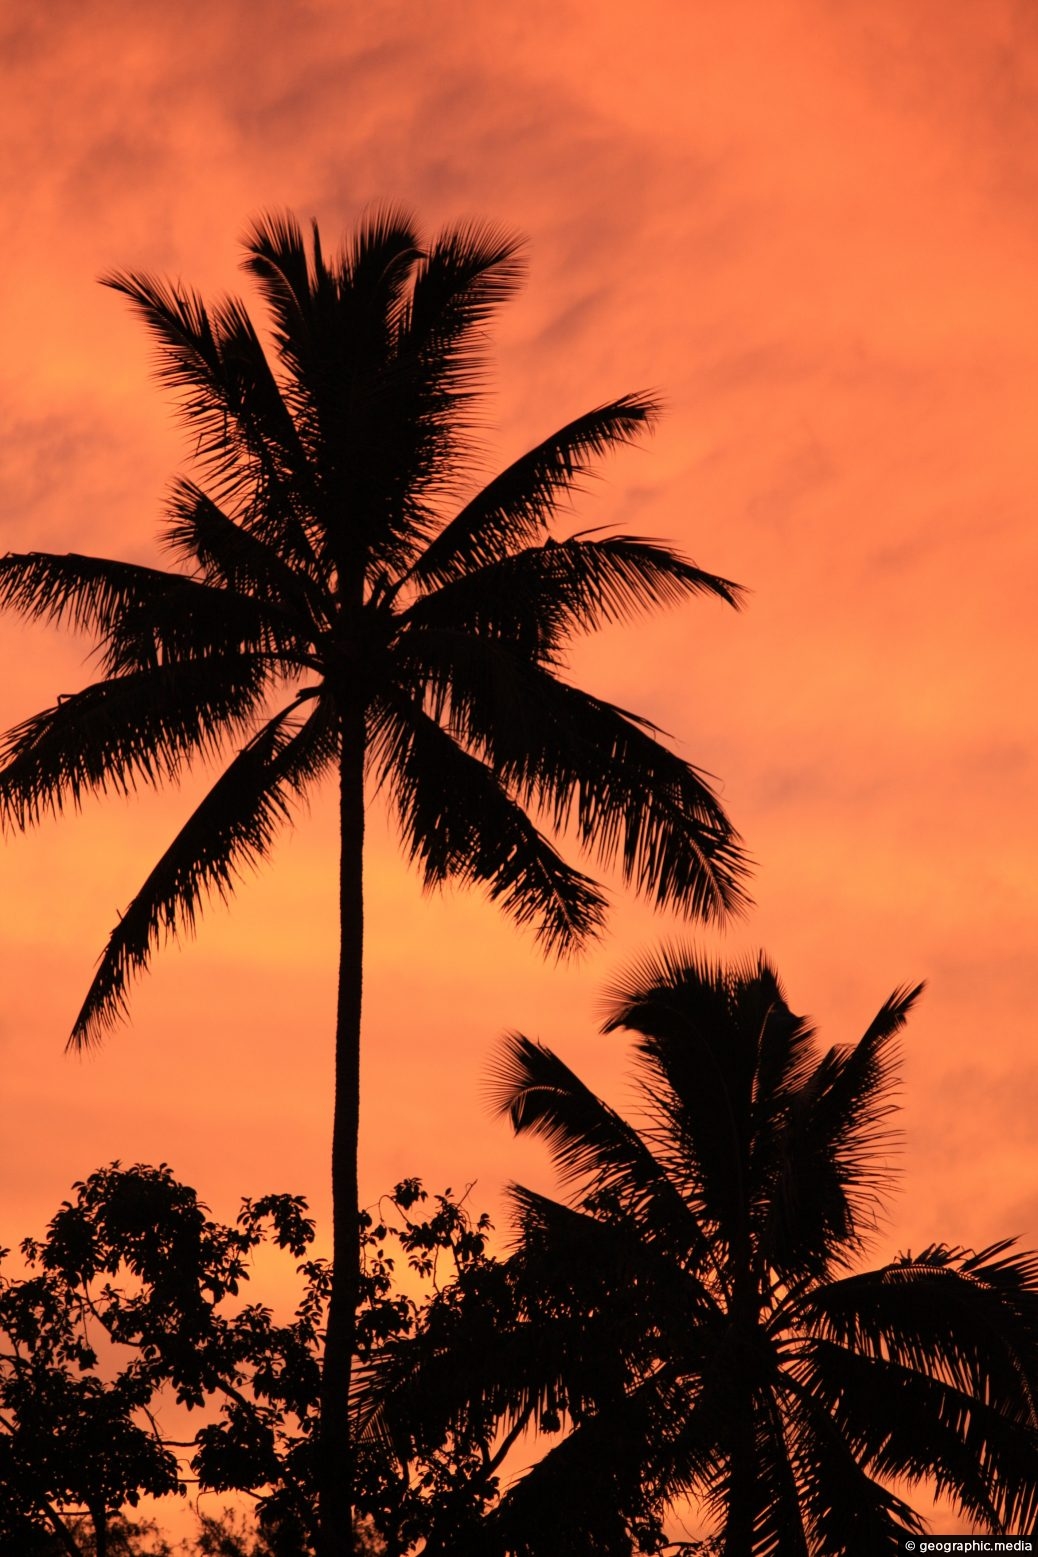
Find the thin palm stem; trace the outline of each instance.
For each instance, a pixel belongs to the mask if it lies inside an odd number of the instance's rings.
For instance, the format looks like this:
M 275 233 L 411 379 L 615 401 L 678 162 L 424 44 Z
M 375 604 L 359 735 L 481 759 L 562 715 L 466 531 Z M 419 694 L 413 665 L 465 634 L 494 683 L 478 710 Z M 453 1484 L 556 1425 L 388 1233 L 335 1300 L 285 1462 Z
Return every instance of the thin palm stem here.
M 365 820 L 364 799 L 364 706 L 355 700 L 354 708 L 344 707 L 341 714 L 340 783 L 340 953 L 335 1055 L 332 1160 L 333 1251 L 334 1280 L 329 1306 L 322 1377 L 318 1483 L 319 1528 L 318 1557 L 337 1557 L 352 1550 L 352 1495 L 356 1458 L 349 1422 L 349 1398 L 359 1283 L 359 1248 L 357 1234 L 361 1016 L 362 1012 L 364 907 L 363 866 Z

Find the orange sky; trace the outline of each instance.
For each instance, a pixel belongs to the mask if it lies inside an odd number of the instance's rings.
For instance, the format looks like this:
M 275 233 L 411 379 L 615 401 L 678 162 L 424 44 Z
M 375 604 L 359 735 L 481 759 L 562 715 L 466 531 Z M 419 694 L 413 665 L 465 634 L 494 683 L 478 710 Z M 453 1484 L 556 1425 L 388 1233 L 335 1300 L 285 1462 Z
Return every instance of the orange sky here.
M 1038 1066 L 1031 1044 L 1038 863 L 1034 797 L 1036 261 L 1038 12 L 1024 2 L 964 0 L 645 0 L 637 7 L 545 0 L 487 6 L 482 0 L 229 0 L 160 4 L 53 2 L 0 21 L 4 234 L 0 549 L 82 550 L 151 559 L 164 488 L 187 450 L 149 372 L 144 332 L 94 276 L 114 266 L 155 269 L 212 291 L 248 288 L 237 272 L 237 234 L 258 209 L 287 204 L 332 235 L 380 198 L 409 203 L 427 224 L 486 215 L 530 236 L 531 279 L 498 325 L 490 455 L 499 464 L 589 406 L 632 389 L 659 388 L 670 410 L 653 442 L 612 462 L 574 521 L 662 536 L 754 592 L 741 617 L 704 603 L 585 644 L 573 658 L 577 680 L 660 721 L 687 757 L 722 777 L 724 797 L 758 864 L 755 913 L 723 941 L 733 954 L 764 945 L 829 1042 L 855 1038 L 894 984 L 925 977 L 931 986 L 907 1033 L 905 1185 L 879 1253 L 940 1238 L 975 1245 L 1007 1233 L 1038 1243 Z M 0 906 L 0 1244 L 37 1230 L 77 1177 L 112 1159 L 168 1161 L 225 1216 L 242 1192 L 299 1189 L 325 1214 L 335 947 L 334 818 L 323 800 L 228 912 L 214 908 L 196 941 L 165 954 L 135 996 L 132 1022 L 87 1060 L 65 1059 L 62 1046 L 108 929 L 191 804 L 189 792 L 101 804 L 4 846 Z M 549 1041 L 593 1084 L 617 1088 L 624 1041 L 596 1037 L 596 996 L 617 967 L 675 926 L 628 905 L 614 915 L 612 936 L 579 966 L 555 969 L 476 896 L 423 901 L 380 817 L 371 825 L 363 1179 L 371 1196 L 412 1172 L 436 1187 L 479 1179 L 476 1202 L 495 1207 L 508 1176 L 552 1187 L 543 1152 L 489 1119 L 481 1092 L 496 1035 L 516 1027 Z M 84 683 L 86 644 L 0 622 L 0 727 Z

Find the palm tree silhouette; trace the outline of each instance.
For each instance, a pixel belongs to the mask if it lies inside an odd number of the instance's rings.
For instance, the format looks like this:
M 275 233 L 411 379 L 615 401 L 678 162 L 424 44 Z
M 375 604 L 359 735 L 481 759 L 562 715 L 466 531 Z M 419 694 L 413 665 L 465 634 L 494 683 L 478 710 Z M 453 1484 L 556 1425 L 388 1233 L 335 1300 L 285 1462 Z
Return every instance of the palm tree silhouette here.
M 425 247 L 410 217 L 390 209 L 370 217 L 336 255 L 325 258 L 316 225 L 309 246 L 291 215 L 262 217 L 246 235 L 244 266 L 257 280 L 270 317 L 273 365 L 243 304 L 228 298 L 209 308 L 194 291 L 131 273 L 106 278 L 130 300 L 157 341 L 159 379 L 178 396 L 201 476 L 175 482 L 163 541 L 172 571 L 77 555 L 8 555 L 0 564 L 0 604 L 98 634 L 102 678 L 7 733 L 0 771 L 0 817 L 21 829 L 91 792 L 124 791 L 176 777 L 190 759 L 232 753 L 220 777 L 162 856 L 114 928 L 69 1040 L 78 1047 L 100 1037 L 124 1009 L 128 983 L 164 936 L 191 927 L 207 895 L 229 896 L 244 866 L 263 858 L 300 797 L 323 775 L 336 775 L 341 803 L 340 950 L 332 1172 L 335 1280 L 328 1321 L 321 1444 L 324 1551 L 346 1551 L 349 1537 L 348 1385 L 357 1276 L 357 1150 L 362 977 L 365 778 L 385 789 L 423 883 L 477 882 L 551 951 L 569 952 L 599 930 L 606 901 L 596 881 L 563 860 L 541 829 L 573 835 L 583 850 L 660 903 L 719 920 L 742 906 L 745 862 L 727 817 L 702 775 L 661 745 L 652 726 L 563 680 L 565 646 L 572 635 L 702 591 L 736 604 L 738 589 L 657 544 L 617 534 L 550 539 L 547 526 L 601 454 L 634 438 L 655 416 L 653 400 L 633 394 L 590 411 L 540 443 L 463 502 L 487 319 L 522 279 L 518 242 L 484 225 L 453 226 Z
M 514 1186 L 520 1243 L 509 1262 L 511 1298 L 487 1303 L 451 1301 L 416 1340 L 369 1369 L 358 1394 L 369 1424 L 396 1417 L 396 1442 L 437 1442 L 450 1430 L 539 1424 L 554 1447 L 512 1487 L 480 1533 L 472 1552 L 530 1557 L 630 1554 L 632 1531 L 651 1530 L 669 1503 L 689 1496 L 713 1530 L 698 1549 L 727 1557 L 876 1557 L 925 1527 L 892 1487 L 928 1478 L 968 1516 L 993 1532 L 1031 1530 L 1038 1513 L 1038 1258 L 1002 1241 L 976 1253 L 936 1244 L 871 1271 L 858 1268 L 891 1178 L 895 1037 L 920 989 L 895 991 L 856 1044 L 817 1052 L 810 1025 L 790 1012 L 778 978 L 766 962 L 724 968 L 675 951 L 648 958 L 612 991 L 606 1028 L 634 1033 L 640 1115 L 637 1129 L 588 1089 L 549 1049 L 518 1035 L 507 1041 L 495 1081 L 495 1098 L 518 1132 L 542 1136 L 573 1196 L 568 1205 Z

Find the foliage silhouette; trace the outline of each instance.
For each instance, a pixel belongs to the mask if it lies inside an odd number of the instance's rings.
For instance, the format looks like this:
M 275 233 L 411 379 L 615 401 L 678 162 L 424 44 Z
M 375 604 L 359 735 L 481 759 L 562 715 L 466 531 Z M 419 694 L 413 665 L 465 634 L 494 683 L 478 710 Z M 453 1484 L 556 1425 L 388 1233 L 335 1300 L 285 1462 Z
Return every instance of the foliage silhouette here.
M 233 297 L 208 308 L 194 291 L 137 274 L 114 274 L 107 282 L 130 300 L 159 344 L 158 377 L 178 397 L 202 479 L 175 481 L 163 543 L 175 571 L 76 555 L 8 555 L 0 564 L 0 605 L 97 634 L 102 678 L 8 732 L 0 757 L 0 818 L 21 829 L 91 792 L 122 792 L 176 778 L 191 760 L 236 753 L 118 920 L 72 1032 L 77 1046 L 101 1036 L 124 1009 L 128 980 L 147 965 L 157 941 L 191 927 L 206 895 L 229 896 L 243 869 L 263 858 L 297 802 L 321 776 L 335 775 L 340 797 L 340 959 L 332 1168 L 335 1278 L 325 1363 L 321 1472 L 328 1552 L 348 1549 L 350 1469 L 347 1398 L 357 1280 L 354 1220 L 362 978 L 365 773 L 391 797 L 404 844 L 426 884 L 478 883 L 551 951 L 571 951 L 599 929 L 606 901 L 598 884 L 558 855 L 536 817 L 663 904 L 719 920 L 743 904 L 744 859 L 726 816 L 703 777 L 660 744 L 648 723 L 574 687 L 562 678 L 570 636 L 701 591 L 735 604 L 738 590 L 654 543 L 621 535 L 548 536 L 556 512 L 607 449 L 630 442 L 656 414 L 651 398 L 631 394 L 570 421 L 465 500 L 487 321 L 522 278 L 517 241 L 481 224 L 449 228 L 426 245 L 408 216 L 388 209 L 366 219 L 340 251 L 326 258 L 315 226 L 309 247 L 291 215 L 262 217 L 245 237 L 245 262 L 268 307 L 274 366 L 245 307 Z
M 70 1550 L 66 1537 L 71 1537 L 76 1557 L 98 1557 L 98 1545 L 89 1517 L 78 1518 L 70 1515 L 64 1521 L 67 1528 L 63 1535 L 46 1530 L 34 1523 L 23 1523 L 15 1530 L 0 1524 L 0 1538 L 7 1544 L 0 1548 L 16 1557 L 68 1557 Z M 107 1521 L 102 1548 L 105 1557 L 203 1557 L 198 1547 L 192 1553 L 183 1542 L 175 1548 L 162 1535 L 155 1521 L 116 1516 Z M 239 1553 L 227 1552 L 226 1557 L 253 1557 L 244 1550 Z M 269 1557 L 266 1553 L 257 1552 L 254 1557 Z
M 127 1519 L 143 1494 L 246 1493 L 255 1499 L 260 1521 L 256 1533 L 235 1519 L 202 1516 L 196 1551 L 216 1557 L 312 1557 L 317 1536 L 316 1435 L 319 1419 L 322 1324 L 330 1288 L 329 1264 L 312 1256 L 313 1226 L 302 1198 L 282 1194 L 244 1200 L 234 1227 L 212 1220 L 192 1189 L 178 1182 L 168 1167 L 112 1165 L 81 1182 L 50 1223 L 45 1239 L 23 1241 L 24 1274 L 6 1275 L 0 1250 L 0 1549 L 35 1557 L 177 1556 L 152 1525 Z M 360 1215 L 361 1284 L 356 1331 L 359 1357 L 366 1362 L 417 1327 L 433 1291 L 450 1291 L 453 1308 L 462 1300 L 460 1283 L 497 1268 L 486 1252 L 487 1217 L 473 1218 L 449 1190 L 429 1205 L 419 1179 L 406 1179 L 380 1203 L 378 1220 L 368 1211 Z M 455 1435 L 415 1458 L 405 1481 L 378 1445 L 368 1444 L 361 1463 L 356 1549 L 373 1553 L 409 1551 L 418 1538 L 456 1523 L 463 1508 L 479 1516 L 498 1496 L 489 1440 Z M 244 1298 L 254 1252 L 265 1241 L 283 1249 L 295 1263 L 302 1292 L 291 1320 L 279 1323 L 268 1306 Z M 158 1426 L 170 1397 L 206 1418 L 188 1441 L 168 1441 Z M 395 1270 L 403 1258 L 413 1273 L 404 1287 Z
M 227 1507 L 219 1516 L 196 1510 L 197 1533 L 175 1541 L 163 1534 L 156 1520 L 114 1515 L 107 1523 L 103 1547 L 104 1557 L 300 1557 L 302 1547 L 284 1544 L 277 1532 L 264 1534 L 250 1517 Z M 70 1549 L 65 1539 L 32 1523 L 24 1525 L 15 1533 L 0 1528 L 0 1537 L 8 1543 L 1 1548 L 12 1557 L 67 1557 Z M 89 1520 L 69 1514 L 64 1521 L 78 1557 L 99 1557 L 99 1547 Z M 381 1557 L 381 1547 L 361 1530 L 357 1531 L 357 1550 L 369 1557 Z
M 359 1379 L 408 1337 L 426 1336 L 432 1327 L 449 1344 L 449 1335 L 461 1326 L 466 1344 L 472 1344 L 474 1333 L 514 1323 L 516 1301 L 500 1262 L 485 1252 L 490 1222 L 485 1214 L 473 1220 L 462 1200 L 451 1199 L 451 1191 L 436 1197 L 433 1215 L 423 1215 L 425 1195 L 417 1179 L 399 1183 L 390 1202 L 390 1212 L 377 1227 L 362 1217 L 365 1289 L 358 1325 Z M 381 1431 L 358 1431 L 357 1505 L 386 1557 L 405 1557 L 417 1549 L 431 1557 L 443 1552 L 462 1552 L 479 1539 L 487 1513 L 500 1499 L 500 1472 L 516 1434 L 499 1433 L 499 1423 L 492 1415 L 473 1414 L 446 1427 L 442 1433 L 406 1445 Z M 413 1272 L 429 1285 L 421 1305 L 394 1293 L 393 1256 L 384 1249 L 387 1235 L 402 1249 Z
M 177 1450 L 193 1449 L 192 1470 L 203 1491 L 267 1489 L 273 1523 L 313 1522 L 313 1491 L 306 1487 L 319 1386 L 319 1328 L 329 1284 L 327 1263 L 305 1257 L 314 1232 L 303 1201 L 291 1195 L 244 1201 L 236 1227 L 212 1222 L 192 1189 L 178 1183 L 167 1168 L 113 1166 L 75 1186 L 75 1196 L 52 1219 L 45 1240 L 22 1243 L 29 1274 L 19 1278 L 0 1273 L 0 1536 L 23 1544 L 49 1530 L 64 1551 L 78 1552 L 72 1533 L 77 1515 L 86 1513 L 92 1527 L 92 1550 L 105 1553 L 112 1522 L 143 1495 L 182 1495 L 188 1490 Z M 279 1326 L 266 1306 L 238 1302 L 253 1250 L 267 1238 L 299 1260 L 304 1292 L 292 1321 Z M 157 1424 L 156 1403 L 169 1393 L 191 1410 L 220 1403 L 220 1417 L 203 1425 L 190 1445 L 166 1442 Z
M 517 1185 L 512 1191 L 520 1242 L 501 1272 L 515 1305 L 510 1323 L 501 1304 L 487 1325 L 473 1306 L 452 1326 L 433 1311 L 415 1338 L 385 1349 L 361 1378 L 359 1407 L 368 1432 L 407 1451 L 480 1421 L 537 1427 L 549 1450 L 490 1511 L 472 1547 L 450 1546 L 452 1553 L 490 1557 L 614 1557 L 663 1546 L 661 1517 L 670 1503 L 689 1496 L 712 1529 L 703 1548 L 730 1557 L 819 1557 L 899 1551 L 899 1538 L 924 1526 L 896 1488 L 927 1480 L 991 1533 L 1032 1529 L 1038 1515 L 1038 1258 L 1004 1240 L 978 1252 L 935 1244 L 869 1272 L 858 1268 L 891 1179 L 895 1037 L 920 990 L 895 991 L 857 1043 L 818 1053 L 810 1025 L 791 1011 L 767 961 L 725 968 L 676 951 L 647 959 L 612 991 L 606 1029 L 633 1032 L 641 1112 L 637 1128 L 604 1103 L 550 1050 L 519 1035 L 507 1041 L 495 1080 L 497 1102 L 516 1130 L 543 1137 L 574 1198 L 566 1205 Z

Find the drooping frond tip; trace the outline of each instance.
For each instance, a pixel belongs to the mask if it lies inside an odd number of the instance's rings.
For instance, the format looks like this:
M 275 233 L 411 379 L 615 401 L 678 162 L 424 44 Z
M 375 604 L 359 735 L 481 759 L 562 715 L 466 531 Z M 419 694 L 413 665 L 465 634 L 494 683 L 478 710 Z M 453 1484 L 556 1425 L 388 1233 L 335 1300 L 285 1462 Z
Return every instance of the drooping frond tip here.
M 869 1034 L 881 1031 L 885 1035 L 892 1035 L 904 1026 L 911 1011 L 926 988 L 926 980 L 913 984 L 905 983 L 895 988 L 873 1020 L 868 1030 Z
M 269 855 L 277 831 L 291 818 L 293 807 L 334 760 L 338 730 L 332 708 L 319 700 L 302 724 L 295 716 L 302 700 L 298 698 L 270 720 L 241 748 L 163 854 L 112 932 L 66 1047 L 79 1051 L 96 1042 L 125 1015 L 129 984 L 148 967 L 157 943 L 193 930 L 206 899 L 227 899 L 245 870 L 253 869 Z
M 424 274 L 439 287 L 446 283 L 455 289 L 473 323 L 479 323 L 497 306 L 508 299 L 524 283 L 527 274 L 526 241 L 523 236 L 481 218 L 450 224 L 437 233 L 427 251 Z

